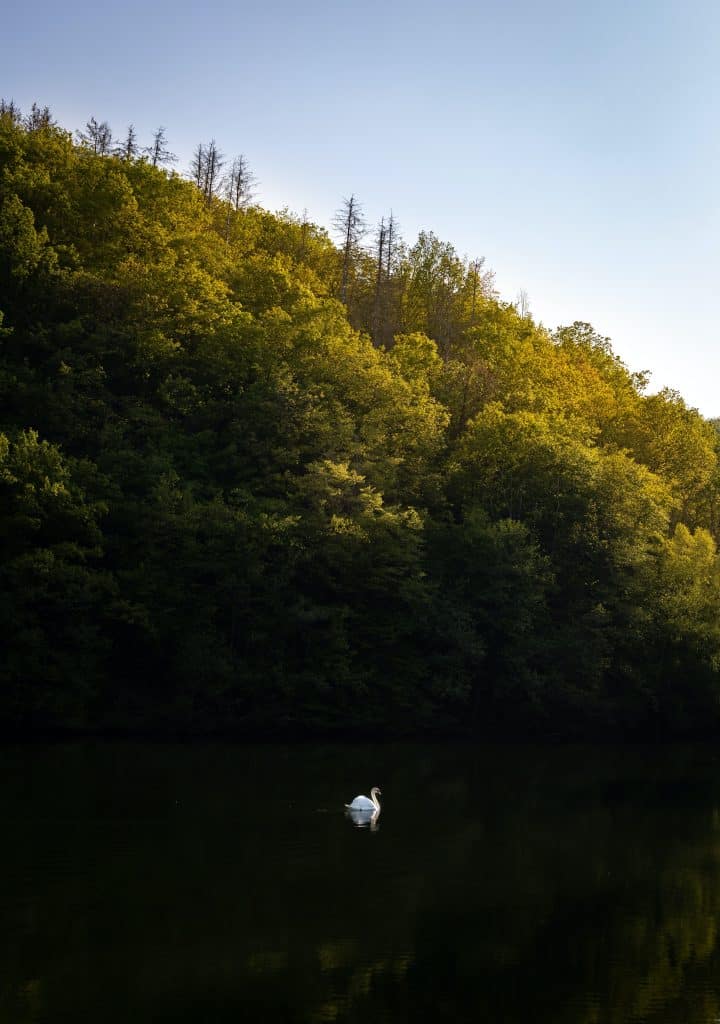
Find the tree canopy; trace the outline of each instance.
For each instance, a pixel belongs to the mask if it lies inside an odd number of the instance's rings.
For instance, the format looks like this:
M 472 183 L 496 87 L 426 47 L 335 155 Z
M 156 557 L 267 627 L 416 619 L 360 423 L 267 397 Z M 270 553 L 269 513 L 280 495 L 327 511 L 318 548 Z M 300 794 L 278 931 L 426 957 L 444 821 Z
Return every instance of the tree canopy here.
M 363 234 L 358 199 L 346 200 L 336 223 L 345 231 L 336 246 L 325 229 L 287 211 L 272 214 L 253 203 L 253 178 L 245 156 L 223 163 L 215 143 L 199 146 L 189 180 L 174 171 L 164 128 L 144 150 L 132 126 L 115 146 L 108 124 L 92 119 L 77 141 L 38 106 L 24 119 L 12 103 L 0 106 L 0 596 L 5 637 L 0 656 L 0 724 L 4 729 L 107 728 L 293 730 L 497 730 L 548 734 L 715 729 L 720 725 L 720 563 L 718 559 L 718 430 L 672 391 L 649 394 L 647 376 L 630 372 L 605 338 L 584 322 L 549 331 L 496 294 L 482 259 L 467 260 L 428 230 L 407 245 L 392 214 L 373 237 Z

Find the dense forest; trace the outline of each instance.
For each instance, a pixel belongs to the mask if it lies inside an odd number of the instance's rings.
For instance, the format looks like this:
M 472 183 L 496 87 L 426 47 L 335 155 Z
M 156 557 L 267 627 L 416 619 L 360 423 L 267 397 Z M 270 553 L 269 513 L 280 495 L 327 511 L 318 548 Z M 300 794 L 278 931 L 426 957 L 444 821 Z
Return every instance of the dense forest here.
M 334 234 L 289 211 L 271 214 L 254 203 L 246 158 L 224 162 L 215 142 L 198 146 L 187 176 L 175 171 L 162 128 L 143 151 L 132 128 L 116 143 L 107 125 L 93 120 L 75 139 L 38 106 L 26 115 L 4 102 L 0 111 L 0 608 L 4 634 L 0 657 L 0 725 L 7 731 L 47 729 L 237 729 L 259 732 L 455 730 L 523 735 L 671 733 L 720 728 L 719 431 L 672 391 L 649 394 L 647 375 L 633 374 L 588 323 L 548 330 L 534 322 L 524 305 L 500 301 L 482 259 L 467 260 L 429 231 L 406 243 L 392 214 L 370 233 L 354 195 L 342 203 Z

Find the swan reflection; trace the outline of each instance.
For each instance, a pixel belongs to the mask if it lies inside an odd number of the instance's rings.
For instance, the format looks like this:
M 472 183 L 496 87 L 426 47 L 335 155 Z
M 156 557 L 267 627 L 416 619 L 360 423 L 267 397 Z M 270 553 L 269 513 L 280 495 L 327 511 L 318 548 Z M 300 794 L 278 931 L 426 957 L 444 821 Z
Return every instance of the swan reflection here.
M 357 828 L 368 828 L 374 832 L 380 827 L 378 821 L 380 814 L 380 809 L 357 808 L 347 807 L 346 811 L 346 815 L 353 823 Z

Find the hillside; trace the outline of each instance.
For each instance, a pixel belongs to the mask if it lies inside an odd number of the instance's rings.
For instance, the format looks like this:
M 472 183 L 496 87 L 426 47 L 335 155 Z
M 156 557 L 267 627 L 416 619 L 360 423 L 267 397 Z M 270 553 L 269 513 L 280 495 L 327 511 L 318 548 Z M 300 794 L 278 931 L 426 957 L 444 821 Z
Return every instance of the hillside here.
M 0 724 L 6 731 L 103 728 L 328 732 L 364 729 L 391 734 L 430 729 L 527 734 L 677 733 L 720 726 L 720 570 L 717 553 L 718 431 L 672 391 L 653 395 L 587 323 L 549 332 L 497 296 L 481 261 L 466 262 L 428 231 L 408 245 L 384 223 L 371 249 L 350 233 L 338 248 L 324 229 L 288 213 L 274 214 L 168 170 L 135 152 L 98 154 L 35 108 L 26 119 L 5 104 L 0 122 L 0 608 L 5 637 L 0 654 Z

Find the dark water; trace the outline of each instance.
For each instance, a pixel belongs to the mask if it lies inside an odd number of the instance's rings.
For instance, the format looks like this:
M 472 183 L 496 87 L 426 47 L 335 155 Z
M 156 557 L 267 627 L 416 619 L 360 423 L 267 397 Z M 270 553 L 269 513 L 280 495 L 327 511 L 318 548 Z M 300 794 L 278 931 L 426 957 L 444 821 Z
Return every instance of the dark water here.
M 720 762 L 713 749 L 481 748 L 438 746 L 313 746 L 110 744 L 9 747 L 0 751 L 0 922 L 0 1022 L 302 1022 L 472 1021 L 480 1024 L 641 1022 L 708 1023 L 720 1020 Z M 376 783 L 383 788 L 383 808 L 376 831 L 357 829 L 343 817 L 342 803 Z

